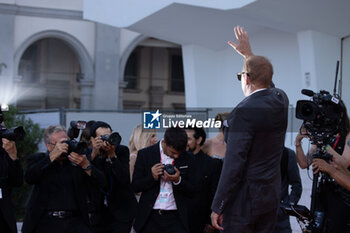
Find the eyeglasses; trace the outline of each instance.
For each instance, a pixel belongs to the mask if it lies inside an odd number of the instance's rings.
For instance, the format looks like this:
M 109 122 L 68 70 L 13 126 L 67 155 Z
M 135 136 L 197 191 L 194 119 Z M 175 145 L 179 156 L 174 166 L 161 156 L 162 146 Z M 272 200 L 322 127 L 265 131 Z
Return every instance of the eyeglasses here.
M 244 72 L 241 72 L 237 73 L 237 78 L 240 82 L 241 80 L 241 78 L 243 74 L 247 74 L 249 77 L 249 73 L 242 71 Z

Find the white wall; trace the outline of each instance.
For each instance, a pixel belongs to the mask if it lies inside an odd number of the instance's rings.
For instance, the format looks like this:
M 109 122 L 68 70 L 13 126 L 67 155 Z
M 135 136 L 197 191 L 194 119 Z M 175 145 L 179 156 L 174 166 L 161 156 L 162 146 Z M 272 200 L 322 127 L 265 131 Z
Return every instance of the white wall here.
M 95 27 L 94 23 L 86 21 L 72 20 L 61 19 L 45 18 L 22 16 L 16 16 L 15 21 L 15 42 L 14 40 L 15 52 L 19 47 L 19 46 L 27 40 L 31 36 L 37 33 L 48 30 L 55 30 L 64 32 L 69 34 L 73 36 L 79 40 L 84 46 L 87 50 L 92 59 L 94 57 L 95 39 Z
M 60 1 L 54 0 L 0 0 L 0 3 L 9 4 L 14 4 L 22 6 L 38 7 L 43 8 L 63 9 L 68 10 L 73 10 L 82 11 L 83 7 L 83 0 L 58 0 Z
M 212 50 L 195 45 L 182 45 L 183 52 L 186 96 L 186 105 L 189 107 L 233 107 L 244 98 L 241 88 L 241 86 L 236 77 L 236 73 L 242 71 L 243 62 L 243 58 L 239 55 L 228 45 L 226 50 L 216 51 Z M 255 54 L 268 57 L 273 65 L 274 69 L 274 73 L 273 80 L 276 86 L 284 90 L 290 98 L 290 104 L 295 105 L 296 100 L 300 99 L 301 81 L 299 58 L 297 38 L 295 34 L 267 29 L 258 33 L 251 37 L 251 45 Z
M 347 107 L 348 113 L 350 113 L 350 90 L 349 92 L 350 86 L 350 37 L 343 41 L 343 72 L 342 77 L 343 75 L 342 94 L 342 98 Z
M 128 47 L 132 41 L 140 35 L 140 33 L 138 33 L 131 31 L 127 29 L 121 29 L 120 34 L 120 55 L 124 55 L 123 54 Z

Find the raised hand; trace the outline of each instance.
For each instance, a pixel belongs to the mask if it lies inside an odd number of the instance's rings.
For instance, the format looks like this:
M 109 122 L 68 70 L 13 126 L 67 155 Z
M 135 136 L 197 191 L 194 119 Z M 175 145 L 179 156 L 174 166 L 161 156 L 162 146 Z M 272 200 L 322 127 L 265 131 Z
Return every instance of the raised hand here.
M 17 151 L 15 142 L 13 141 L 7 140 L 9 139 L 2 138 L 2 146 L 12 160 L 16 160 L 18 158 L 17 155 Z
M 233 48 L 241 55 L 245 58 L 247 58 L 254 55 L 251 50 L 250 44 L 247 32 L 242 28 L 244 27 L 236 26 L 234 29 L 236 40 L 237 38 L 238 44 L 232 41 L 228 41 L 228 44 Z

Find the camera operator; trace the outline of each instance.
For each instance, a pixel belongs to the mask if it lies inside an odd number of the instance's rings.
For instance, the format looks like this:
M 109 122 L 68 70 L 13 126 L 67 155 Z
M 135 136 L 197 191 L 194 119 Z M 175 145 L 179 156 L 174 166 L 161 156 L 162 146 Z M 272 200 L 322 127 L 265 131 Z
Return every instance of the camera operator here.
M 332 232 L 336 233 L 347 232 L 347 226 L 350 222 L 350 194 L 340 186 L 334 182 L 326 182 L 325 187 L 321 195 L 321 201 L 324 208 L 325 215 L 324 230 L 323 232 L 331 233 Z M 348 168 L 350 164 L 350 126 L 346 108 L 343 102 L 341 100 L 340 105 L 342 109 L 341 116 L 341 132 L 334 136 L 333 142 L 327 146 L 327 153 L 333 155 L 332 159 L 334 162 L 341 161 L 343 167 Z M 296 155 L 298 163 L 302 169 L 308 168 L 313 163 L 314 172 L 318 172 L 320 170 L 327 173 L 337 181 L 338 177 L 338 173 L 334 173 L 334 169 L 329 169 L 328 164 L 325 166 L 326 161 L 322 159 L 313 159 L 313 155 L 316 151 L 316 146 L 312 145 L 308 153 L 305 156 L 302 146 L 302 139 L 311 137 L 304 127 L 301 127 L 300 131 L 295 140 L 296 151 Z M 330 163 L 334 163 L 331 160 Z M 340 181 L 339 184 L 343 184 Z
M 44 139 L 47 149 L 47 153 L 36 153 L 28 157 L 28 167 L 25 175 L 25 179 L 27 183 L 34 185 L 27 208 L 22 229 L 22 233 L 63 233 L 87 233 L 91 232 L 89 226 L 87 204 L 87 198 L 88 188 L 91 184 L 104 186 L 104 177 L 102 173 L 89 163 L 86 156 L 73 152 L 67 154 L 70 148 L 67 142 L 68 138 L 66 130 L 63 126 L 49 126 L 44 133 Z
M 96 121 L 91 127 L 91 131 L 90 131 L 92 147 L 91 158 L 92 163 L 96 165 L 105 175 L 107 184 L 103 189 L 95 190 L 95 195 L 97 206 L 97 224 L 93 226 L 93 232 L 99 232 L 110 233 L 114 232 L 123 233 L 130 233 L 137 206 L 136 199 L 130 184 L 129 161 L 129 149 L 123 145 L 119 145 L 119 141 L 116 146 L 103 139 L 108 135 L 107 137 L 111 137 L 112 133 L 111 125 L 101 121 Z
M 1 232 L 6 233 L 17 233 L 16 221 L 15 217 L 14 208 L 11 199 L 11 189 L 14 187 L 20 187 L 23 183 L 23 171 L 18 157 L 17 156 L 17 151 L 16 147 L 15 142 L 2 138 L 2 148 L 0 145 L 0 226 Z
M 328 173 L 332 177 L 334 178 L 336 182 L 345 188 L 350 191 L 350 171 L 344 166 L 345 160 L 340 157 L 336 160 L 334 158 L 340 155 L 333 154 L 333 160 L 334 162 L 329 164 L 325 161 L 321 159 L 314 159 L 313 162 L 312 166 L 314 171 L 314 173 L 316 173 L 320 171 Z
M 194 192 L 194 177 L 195 171 L 193 165 L 193 156 L 186 152 L 187 140 L 187 135 L 184 129 L 178 128 L 168 128 L 164 134 L 164 138 L 156 144 L 141 150 L 138 153 L 133 174 L 132 185 L 136 193 L 142 192 L 134 225 L 134 229 L 139 233 L 185 233 L 189 232 L 188 205 L 191 198 Z

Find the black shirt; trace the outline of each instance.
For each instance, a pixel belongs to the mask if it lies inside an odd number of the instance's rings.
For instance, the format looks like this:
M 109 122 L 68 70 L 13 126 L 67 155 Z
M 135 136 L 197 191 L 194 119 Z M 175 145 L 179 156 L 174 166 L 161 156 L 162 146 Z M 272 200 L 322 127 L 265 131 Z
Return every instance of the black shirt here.
M 50 185 L 48 185 L 48 200 L 47 210 L 65 210 L 74 211 L 78 210 L 76 193 L 74 189 L 74 186 L 72 173 L 72 169 L 76 168 L 67 160 L 65 160 L 61 163 L 57 161 L 53 163 L 48 176 L 50 176 Z

